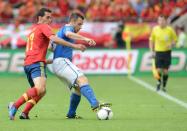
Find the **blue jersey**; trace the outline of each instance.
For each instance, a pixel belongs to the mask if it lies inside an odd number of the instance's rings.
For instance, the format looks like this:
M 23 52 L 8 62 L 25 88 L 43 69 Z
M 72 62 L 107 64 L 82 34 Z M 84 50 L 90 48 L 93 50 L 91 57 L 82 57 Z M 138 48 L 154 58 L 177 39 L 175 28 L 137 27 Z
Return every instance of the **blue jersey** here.
M 61 45 L 58 44 L 58 46 L 57 44 L 54 50 L 54 59 L 57 58 L 61 57 L 66 58 L 68 58 L 71 62 L 72 60 L 73 49 L 69 47 Z M 57 34 L 58 37 L 64 39 L 64 40 L 69 42 L 74 43 L 74 40 L 67 37 L 65 35 L 67 31 L 74 32 L 74 28 L 73 26 L 65 25 L 65 26 L 61 28 Z

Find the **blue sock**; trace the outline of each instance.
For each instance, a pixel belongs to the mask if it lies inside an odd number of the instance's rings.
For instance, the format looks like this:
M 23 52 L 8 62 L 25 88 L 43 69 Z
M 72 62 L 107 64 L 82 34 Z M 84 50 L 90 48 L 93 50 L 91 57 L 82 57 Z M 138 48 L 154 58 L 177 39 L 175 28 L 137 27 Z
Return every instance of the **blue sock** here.
M 86 98 L 89 102 L 92 108 L 96 107 L 100 104 L 99 103 L 96 98 L 92 89 L 89 85 L 83 85 L 85 86 L 81 86 L 80 89 L 81 94 L 86 97 Z
M 76 110 L 80 102 L 81 98 L 82 97 L 74 93 L 73 92 L 70 98 L 70 103 L 69 110 L 67 116 L 70 117 L 74 117 L 76 113 Z

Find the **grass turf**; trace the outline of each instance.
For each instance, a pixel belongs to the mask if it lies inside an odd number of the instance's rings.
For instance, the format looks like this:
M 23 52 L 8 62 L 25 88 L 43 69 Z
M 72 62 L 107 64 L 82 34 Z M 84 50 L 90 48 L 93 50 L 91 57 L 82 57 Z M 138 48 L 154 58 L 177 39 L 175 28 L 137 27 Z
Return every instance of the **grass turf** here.
M 77 114 L 85 118 L 82 120 L 69 120 L 65 119 L 69 104 L 69 91 L 65 88 L 66 86 L 62 83 L 55 77 L 49 76 L 47 82 L 47 93 L 46 95 L 31 112 L 30 115 L 31 120 L 26 120 L 26 121 L 18 119 L 20 112 L 17 113 L 15 121 L 10 121 L 8 117 L 7 106 L 8 102 L 15 100 L 24 92 L 25 92 L 28 86 L 27 80 L 23 77 L 0 77 L 0 131 L 70 131 L 138 131 L 187 131 L 187 109 L 176 104 L 158 95 L 154 92 L 150 92 L 150 91 L 135 83 L 124 76 L 92 76 L 88 77 L 91 85 L 93 88 L 98 99 L 102 101 L 111 102 L 113 103 L 112 109 L 114 113 L 114 116 L 112 120 L 100 121 L 102 120 L 97 120 L 95 113 L 91 112 L 90 106 L 84 97 L 82 97 L 82 100 L 78 109 Z M 186 78 L 170 78 L 168 85 L 168 93 L 174 96 L 183 101 L 187 102 L 187 94 L 186 96 L 187 89 L 186 87 L 187 83 Z M 141 79 L 150 84 L 155 86 L 155 82 L 152 77 L 143 77 Z

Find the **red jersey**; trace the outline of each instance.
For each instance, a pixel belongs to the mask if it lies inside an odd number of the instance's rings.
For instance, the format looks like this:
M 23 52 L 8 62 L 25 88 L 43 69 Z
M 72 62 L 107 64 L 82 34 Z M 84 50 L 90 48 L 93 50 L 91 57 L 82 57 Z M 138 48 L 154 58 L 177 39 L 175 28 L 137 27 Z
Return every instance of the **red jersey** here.
M 49 25 L 45 24 L 38 24 L 34 26 L 31 32 L 28 36 L 26 50 L 25 54 L 26 54 L 24 65 L 28 65 L 38 62 L 45 62 L 45 58 L 46 56 L 47 50 L 49 43 L 49 38 L 52 34 L 53 36 L 52 30 Z

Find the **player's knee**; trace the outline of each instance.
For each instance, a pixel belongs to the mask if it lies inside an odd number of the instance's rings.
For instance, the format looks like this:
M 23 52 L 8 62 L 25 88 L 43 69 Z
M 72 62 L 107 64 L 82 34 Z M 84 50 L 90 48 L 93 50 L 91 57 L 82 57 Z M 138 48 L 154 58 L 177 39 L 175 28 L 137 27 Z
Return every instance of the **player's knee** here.
M 166 69 L 164 69 L 163 72 L 164 74 L 168 74 L 168 70 Z
M 73 92 L 78 95 L 81 95 L 80 90 L 81 89 L 77 87 L 76 89 L 75 87 Z
M 43 97 L 46 93 L 46 88 L 43 92 L 42 90 L 41 96 Z
M 159 68 L 157 68 L 157 72 L 160 73 L 161 73 L 161 69 Z
M 38 94 L 39 95 L 45 95 L 46 91 L 46 90 L 45 86 L 39 86 L 38 88 L 37 86 Z
M 83 76 L 80 77 L 76 80 L 78 81 L 76 81 L 80 88 L 82 85 L 88 84 L 88 80 L 87 77 Z
M 38 91 L 38 95 L 40 95 L 44 93 L 46 88 L 46 78 L 44 77 L 37 77 L 35 78 L 34 78 L 33 82 L 34 80 L 35 89 L 36 87 Z

